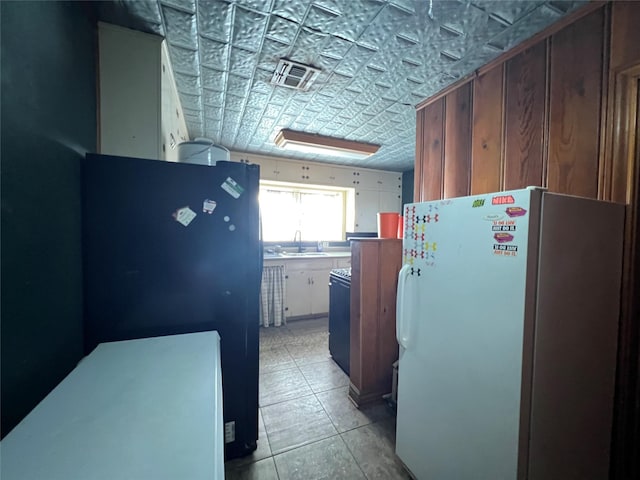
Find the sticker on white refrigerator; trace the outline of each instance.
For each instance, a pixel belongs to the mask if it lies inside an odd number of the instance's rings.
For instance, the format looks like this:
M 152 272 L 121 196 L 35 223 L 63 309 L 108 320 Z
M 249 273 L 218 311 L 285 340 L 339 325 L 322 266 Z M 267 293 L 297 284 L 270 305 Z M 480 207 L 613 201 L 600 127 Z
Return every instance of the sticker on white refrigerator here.
M 497 232 L 512 232 L 516 231 L 516 226 L 514 223 L 510 222 L 495 222 L 492 226 L 492 231 Z
M 506 208 L 506 213 L 510 218 L 522 216 L 526 215 L 527 211 L 521 207 L 510 207 Z
M 184 226 L 188 226 L 196 216 L 196 213 L 187 206 L 177 210 L 177 211 L 173 213 L 173 218 L 178 222 Z
M 236 199 L 240 197 L 244 191 L 244 188 L 241 186 L 234 180 L 229 176 L 221 186 L 221 188 L 231 195 L 232 197 Z
M 514 237 L 513 235 L 507 232 L 498 232 L 494 234 L 494 238 L 499 244 L 506 243 L 513 241 Z
M 504 216 L 503 214 L 489 214 L 484 216 L 483 215 L 483 220 L 492 221 L 496 221 L 501 219 L 505 217 Z
M 472 208 L 474 208 L 483 207 L 485 203 L 485 199 L 484 198 L 482 199 L 477 199 L 473 201 Z
M 214 201 L 209 199 L 205 199 L 203 203 L 203 213 L 212 214 L 212 213 L 215 209 L 217 205 L 218 204 Z
M 509 257 L 509 256 L 513 257 L 517 256 L 518 246 L 514 245 L 506 244 L 499 244 L 493 244 L 493 253 L 496 255 L 505 256 Z
M 492 199 L 492 205 L 496 205 L 513 204 L 515 203 L 515 198 L 511 195 L 497 195 L 499 196 L 494 196 Z

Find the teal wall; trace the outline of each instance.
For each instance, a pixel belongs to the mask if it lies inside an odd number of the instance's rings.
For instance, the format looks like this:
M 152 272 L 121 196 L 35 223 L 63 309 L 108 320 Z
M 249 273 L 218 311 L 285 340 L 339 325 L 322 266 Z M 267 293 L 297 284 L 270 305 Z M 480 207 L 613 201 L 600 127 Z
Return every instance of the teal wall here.
M 3 437 L 75 366 L 82 355 L 82 297 L 80 168 L 84 153 L 96 149 L 96 23 L 91 4 L 68 2 L 2 2 L 0 6 L 1 36 L 1 133 L 1 332 L 1 431 Z
M 413 203 L 414 183 L 414 170 L 403 172 L 402 183 L 402 204 L 403 206 L 408 203 Z

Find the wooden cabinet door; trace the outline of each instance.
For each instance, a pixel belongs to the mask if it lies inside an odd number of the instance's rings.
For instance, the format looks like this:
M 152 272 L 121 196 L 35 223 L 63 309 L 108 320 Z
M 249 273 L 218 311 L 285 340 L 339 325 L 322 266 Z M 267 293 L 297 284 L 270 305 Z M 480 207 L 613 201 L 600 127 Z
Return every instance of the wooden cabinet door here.
M 473 85 L 473 122 L 471 164 L 471 194 L 478 194 L 494 192 L 501 190 L 503 106 L 503 65 L 499 65 L 485 74 L 477 78 Z
M 543 180 L 545 107 L 546 103 L 546 42 L 542 41 L 518 55 L 506 63 L 505 93 L 505 143 L 504 190 L 523 188 L 529 186 L 546 186 Z
M 418 111 L 417 117 L 417 127 L 416 166 L 414 176 L 414 198 L 415 202 L 434 200 L 442 198 L 444 131 L 444 97 Z
M 467 83 L 447 95 L 445 101 L 446 114 L 445 121 L 444 177 L 444 198 L 464 196 L 469 194 L 470 186 L 471 108 L 471 84 Z
M 593 198 L 597 198 L 600 137 L 597 133 L 600 129 L 600 107 L 601 103 L 604 13 L 603 9 L 599 9 L 554 35 L 551 47 L 550 111 L 548 181 L 548 186 L 551 191 Z

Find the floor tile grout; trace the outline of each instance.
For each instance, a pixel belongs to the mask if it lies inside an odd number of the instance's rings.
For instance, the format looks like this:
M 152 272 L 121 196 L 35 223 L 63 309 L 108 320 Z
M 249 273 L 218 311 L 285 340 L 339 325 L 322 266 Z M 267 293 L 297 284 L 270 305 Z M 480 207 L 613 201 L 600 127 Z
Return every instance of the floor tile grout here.
M 274 396 L 292 394 L 296 396 L 264 405 L 259 404 L 259 412 L 262 423 L 264 437 L 259 438 L 266 443 L 264 452 L 269 455 L 235 466 L 229 465 L 230 478 L 265 479 L 289 480 L 292 472 L 300 472 L 295 469 L 304 468 L 309 456 L 317 458 L 323 454 L 315 445 L 332 440 L 325 445 L 337 454 L 335 466 L 331 460 L 326 460 L 320 470 L 341 468 L 347 465 L 353 475 L 369 480 L 367 470 L 372 471 L 371 460 L 382 456 L 388 464 L 388 453 L 377 454 L 370 441 L 371 429 L 358 434 L 353 431 L 384 422 L 387 418 L 384 413 L 361 410 L 363 414 L 354 423 L 344 417 L 351 414 L 350 409 L 344 410 L 338 392 L 331 396 L 330 392 L 343 389 L 349 384 L 346 376 L 347 385 L 335 385 L 345 380 L 341 370 L 334 370 L 332 366 L 333 361 L 328 351 L 327 319 L 322 320 L 313 319 L 311 324 L 300 323 L 295 326 L 291 324 L 260 330 L 260 353 L 268 363 L 260 368 L 260 382 L 265 375 L 279 372 L 288 383 L 288 377 L 280 372 L 290 371 L 293 376 L 290 381 L 291 388 L 278 389 L 279 377 L 271 377 L 269 385 L 270 391 L 265 394 Z M 307 430 L 296 430 L 298 422 L 287 424 L 287 420 L 278 419 L 281 412 L 288 411 L 288 407 L 271 410 L 269 423 L 265 422 L 264 410 L 284 403 L 312 397 L 313 401 L 307 399 L 306 408 L 311 408 L 310 426 L 316 422 L 306 439 L 302 433 Z M 273 439 L 268 427 L 277 433 L 276 443 L 285 449 L 275 454 L 272 445 Z M 297 394 L 301 385 L 300 375 L 310 393 Z M 321 349 L 327 356 L 309 361 L 305 354 L 313 358 Z M 315 377 L 312 365 L 327 364 Z M 306 470 L 306 478 L 313 480 L 315 470 Z M 292 427 L 293 437 L 288 438 L 286 432 Z M 386 426 L 376 427 L 376 432 L 381 432 Z M 257 467 L 253 468 L 257 462 L 266 462 Z M 298 442 L 303 442 L 295 446 L 286 446 Z M 388 452 L 388 447 L 384 446 L 382 452 Z M 387 445 L 388 440 L 383 440 L 381 445 Z M 300 428 L 307 428 L 303 421 Z M 280 361 L 285 368 L 279 368 Z M 376 479 L 380 473 L 374 473 Z M 334 432 L 324 432 L 330 429 Z M 344 477 L 344 472 L 338 475 Z

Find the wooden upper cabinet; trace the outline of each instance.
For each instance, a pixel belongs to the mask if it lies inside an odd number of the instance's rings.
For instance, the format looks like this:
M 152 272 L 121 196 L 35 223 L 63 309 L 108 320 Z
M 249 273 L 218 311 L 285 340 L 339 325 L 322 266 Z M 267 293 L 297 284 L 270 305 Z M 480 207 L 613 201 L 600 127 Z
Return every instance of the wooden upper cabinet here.
M 594 198 L 598 196 L 598 171 L 600 147 L 600 130 L 601 112 L 604 22 L 604 10 L 599 9 L 555 34 L 551 40 L 550 111 L 548 180 L 549 190 L 558 192 Z
M 551 191 L 595 198 L 621 198 L 617 191 L 626 192 L 626 164 L 610 159 L 612 148 L 601 143 L 606 134 L 601 127 L 606 115 L 612 120 L 611 113 L 603 111 L 603 101 L 612 85 L 606 84 L 608 45 L 626 45 L 612 53 L 611 62 L 619 69 L 630 68 L 638 56 L 636 44 L 628 42 L 627 36 L 633 40 L 640 37 L 634 29 L 638 9 L 628 1 L 599 7 L 589 4 L 585 13 L 516 53 L 506 55 L 503 61 L 479 69 L 479 75 L 440 94 L 420 107 L 417 113 L 416 165 L 414 199 L 420 201 L 536 186 L 548 187 Z M 611 18 L 614 22 L 610 30 L 604 26 Z M 614 77 L 609 74 L 608 81 L 614 83 Z
M 416 148 L 417 162 L 421 166 L 415 170 L 414 189 L 414 201 L 421 201 L 436 200 L 442 198 L 443 158 L 444 118 L 444 99 L 440 99 L 417 112 L 417 144 Z
M 523 188 L 529 186 L 545 186 L 543 181 L 544 151 L 544 135 L 546 95 L 546 42 L 542 41 L 508 61 L 506 65 L 505 138 L 504 190 Z
M 448 94 L 445 98 L 445 137 L 444 160 L 444 198 L 464 196 L 469 194 L 470 188 L 471 132 L 471 83 L 466 83 Z
M 611 24 L 610 68 L 616 71 L 623 70 L 637 65 L 640 60 L 640 30 L 639 26 L 640 18 L 640 7 L 637 2 L 631 1 L 617 1 L 612 3 Z
M 503 113 L 503 65 L 501 64 L 476 79 L 473 83 L 473 124 L 471 154 L 471 194 L 479 194 L 497 191 L 501 190 Z
M 603 189 L 598 194 L 603 198 L 622 203 L 633 203 L 634 193 L 630 187 L 633 183 L 634 162 L 640 162 L 640 159 L 634 160 L 632 155 L 634 140 L 634 123 L 638 129 L 636 117 L 640 111 L 640 105 L 636 105 L 634 100 L 637 99 L 639 87 L 638 82 L 640 61 L 640 2 L 614 2 L 611 8 L 611 43 L 609 87 L 610 122 L 607 128 L 610 141 L 607 162 L 609 169 L 603 172 L 609 176 L 604 178 Z

